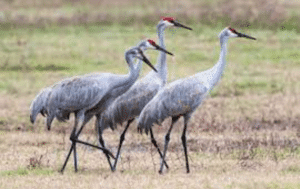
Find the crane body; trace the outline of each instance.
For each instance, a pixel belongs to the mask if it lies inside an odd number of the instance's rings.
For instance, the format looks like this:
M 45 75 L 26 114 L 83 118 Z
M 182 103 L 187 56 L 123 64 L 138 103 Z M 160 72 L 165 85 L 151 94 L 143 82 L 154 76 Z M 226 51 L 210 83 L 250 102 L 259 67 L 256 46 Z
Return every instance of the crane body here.
M 171 54 L 157 45 L 151 40 L 142 41 L 138 46 L 132 48 L 125 53 L 125 58 L 130 70 L 129 74 L 125 75 L 119 75 L 107 73 L 99 74 L 92 74 L 64 80 L 53 87 L 49 99 L 47 110 L 48 113 L 47 118 L 47 126 L 49 130 L 53 119 L 56 118 L 60 121 L 65 121 L 64 115 L 74 113 L 75 115 L 75 122 L 73 130 L 70 137 L 72 143 L 71 147 L 61 171 L 63 172 L 70 155 L 73 150 L 74 152 L 74 163 L 75 171 L 77 171 L 76 146 L 77 142 L 101 149 L 108 156 L 114 156 L 105 148 L 103 148 L 78 140 L 79 135 L 87 122 L 96 114 L 101 114 L 102 111 L 106 109 L 109 104 L 118 96 L 126 92 L 131 87 L 138 77 L 142 65 L 142 61 L 148 64 L 152 69 L 156 70 L 151 64 L 148 59 L 144 56 L 143 51 L 149 49 L 161 50 Z M 142 60 L 136 65 L 134 63 L 135 58 Z M 77 131 L 78 125 L 80 129 Z
M 63 115 L 73 113 L 75 114 L 75 122 L 73 130 L 70 137 L 72 143 L 71 147 L 61 171 L 63 172 L 70 155 L 73 150 L 74 152 L 74 163 L 75 171 L 77 171 L 76 144 L 77 142 L 101 149 L 107 156 L 114 156 L 105 148 L 103 148 L 78 140 L 79 135 L 87 122 L 96 114 L 101 114 L 116 97 L 126 92 L 131 87 L 138 77 L 141 69 L 142 61 L 149 65 L 152 69 L 156 70 L 145 56 L 144 57 L 143 51 L 149 49 L 160 50 L 170 54 L 170 53 L 156 45 L 154 41 L 150 40 L 146 40 L 141 42 L 138 46 L 132 48 L 125 52 L 125 58 L 129 68 L 129 74 L 125 75 L 119 75 L 107 73 L 86 75 L 82 77 L 75 77 L 61 82 L 53 87 L 49 98 L 47 122 L 48 130 L 50 127 L 52 122 L 55 117 L 60 121 L 64 121 L 64 117 Z M 135 58 L 142 60 L 136 65 L 134 63 Z M 79 125 L 79 131 L 76 130 Z
M 212 68 L 184 79 L 180 79 L 169 84 L 159 91 L 155 97 L 145 106 L 140 115 L 138 125 L 138 130 L 141 132 L 146 131 L 147 135 L 150 130 L 152 144 L 154 139 L 152 129 L 153 124 L 160 124 L 168 117 L 172 117 L 172 123 L 165 137 L 165 142 L 163 156 L 159 172 L 162 173 L 164 163 L 171 132 L 174 124 L 182 115 L 184 118 L 184 129 L 181 138 L 185 154 L 187 174 L 189 172 L 189 168 L 186 144 L 186 133 L 187 125 L 192 114 L 205 98 L 210 90 L 211 91 L 220 79 L 225 68 L 226 62 L 225 58 L 227 51 L 226 45 L 229 38 L 238 37 L 243 37 L 251 39 L 256 39 L 247 35 L 239 33 L 235 30 L 231 28 L 225 28 L 219 35 L 221 47 L 220 57 L 219 60 Z M 160 152 L 159 148 L 156 146 L 157 150 Z
M 144 107 L 167 82 L 167 73 L 166 52 L 160 52 L 155 68 L 157 69 L 157 72 L 151 71 L 145 77 L 138 81 L 125 93 L 117 98 L 102 115 L 101 118 L 97 119 L 96 124 L 98 123 L 99 134 L 99 138 L 103 141 L 102 134 L 105 129 L 109 127 L 113 130 L 118 124 L 122 125 L 123 122 L 128 121 L 128 122 L 120 138 L 120 141 L 116 159 L 113 168 L 109 159 L 108 161 L 111 167 L 112 171 L 115 171 L 117 163 L 118 158 L 120 153 L 121 146 L 125 138 L 125 134 L 130 124 L 134 118 L 138 116 Z M 175 21 L 175 18 L 169 17 L 163 17 L 157 26 L 157 32 L 159 40 L 159 45 L 163 48 L 165 48 L 164 35 L 165 29 L 170 26 L 181 27 L 186 29 L 193 30 Z M 104 141 L 102 145 L 104 148 Z

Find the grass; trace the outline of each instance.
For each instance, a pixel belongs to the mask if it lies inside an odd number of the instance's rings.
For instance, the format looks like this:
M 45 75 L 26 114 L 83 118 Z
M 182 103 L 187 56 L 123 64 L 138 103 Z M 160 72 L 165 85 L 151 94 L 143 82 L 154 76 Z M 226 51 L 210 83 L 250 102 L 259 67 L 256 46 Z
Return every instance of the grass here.
M 83 1 L 63 0 L 57 0 L 53 2 L 42 0 L 38 2 L 33 0 L 20 1 L 20 0 L 1 1 L 0 16 L 1 25 L 6 28 L 25 26 L 37 26 L 43 28 L 56 25 L 86 25 L 98 23 L 108 25 L 116 24 L 127 25 L 152 25 L 153 21 L 156 21 L 159 16 L 164 15 L 176 16 L 186 23 L 199 23 L 211 26 L 229 24 L 239 27 L 266 28 L 276 30 L 279 28 L 286 30 L 297 30 L 299 33 L 299 27 L 297 24 L 299 17 L 298 9 L 300 5 L 297 1 L 279 1 L 273 0 L 269 1 L 259 0 L 254 0 L 242 3 L 237 0 L 225 0 L 205 1 L 185 0 L 177 1 L 173 0 L 159 1 L 145 1 L 141 2 L 134 0 L 129 0 L 123 1 L 117 0 L 111 1 L 105 0 L 100 2 L 96 0 Z
M 136 44 L 145 37 L 156 38 L 154 27 L 131 27 L 114 25 L 116 26 L 92 26 L 88 27 L 78 26 L 68 26 L 60 28 L 56 27 L 48 29 L 16 29 L 1 32 L 1 48 L 0 55 L 6 60 L 0 64 L 1 70 L 0 81 L 0 92 L 3 96 L 3 107 L 14 107 L 18 109 L 19 103 L 24 104 L 24 108 L 19 109 L 21 114 L 14 114 L 14 108 L 7 108 L 1 116 L 7 124 L 17 126 L 19 121 L 27 127 L 31 124 L 27 121 L 29 103 L 40 89 L 53 84 L 66 77 L 94 72 L 111 72 L 119 74 L 127 72 L 126 64 L 123 55 L 125 50 Z M 286 115 L 292 112 L 294 117 L 298 115 L 297 104 L 297 95 L 299 91 L 299 67 L 295 57 L 297 46 L 295 42 L 286 37 L 290 35 L 297 41 L 299 37 L 294 32 L 280 31 L 274 32 L 267 30 L 246 30 L 245 32 L 257 37 L 257 42 L 243 39 L 233 39 L 229 41 L 228 63 L 221 83 L 212 91 L 211 96 L 218 101 L 227 101 L 226 107 L 236 112 L 242 110 L 238 115 L 251 120 L 260 120 L 261 116 L 253 115 L 254 111 L 264 112 L 263 107 L 278 103 L 276 98 L 273 103 L 270 99 L 280 96 L 285 100 L 287 104 L 279 104 L 276 110 L 284 121 L 290 118 Z M 175 57 L 168 57 L 169 73 L 169 81 L 188 76 L 210 67 L 218 60 L 219 46 L 217 35 L 223 28 L 212 28 L 193 25 L 193 32 L 180 29 L 168 29 L 166 42 L 168 50 L 174 53 Z M 155 64 L 157 52 L 147 51 L 151 61 Z M 230 115 L 223 114 L 231 120 L 236 120 L 238 116 Z M 144 65 L 143 75 L 149 71 L 148 67 Z M 23 98 L 23 102 L 16 102 L 14 98 Z M 280 57 L 281 61 L 271 57 Z M 263 99 L 266 104 L 261 104 Z M 239 97 L 231 100 L 235 96 Z
M 299 145 L 300 129 L 299 121 L 300 114 L 298 97 L 300 93 L 299 43 L 300 39 L 298 27 L 294 27 L 297 22 L 299 2 L 270 2 L 270 6 L 261 0 L 249 1 L 244 5 L 236 1 L 171 1 L 138 3 L 134 0 L 122 1 L 85 1 L 32 1 L 7 0 L 0 3 L 0 24 L 1 28 L 0 37 L 0 103 L 0 188 L 38 188 L 42 185 L 48 188 L 100 188 L 160 188 L 164 187 L 181 188 L 298 188 L 300 151 Z M 116 172 L 112 174 L 103 155 L 96 150 L 78 144 L 79 172 L 75 175 L 71 159 L 63 176 L 58 171 L 61 167 L 70 144 L 69 140 L 73 119 L 65 123 L 54 122 L 51 132 L 45 131 L 44 121 L 40 115 L 35 126 L 29 122 L 29 107 L 32 99 L 42 88 L 50 86 L 64 78 L 94 72 L 110 72 L 118 74 L 127 74 L 127 68 L 124 58 L 124 51 L 145 38 L 156 38 L 155 27 L 160 15 L 176 16 L 180 22 L 193 28 L 193 31 L 171 28 L 166 30 L 166 41 L 167 49 L 176 55 L 168 58 L 169 81 L 188 76 L 211 67 L 217 62 L 219 54 L 218 33 L 229 24 L 235 26 L 237 30 L 255 37 L 256 41 L 241 39 L 230 39 L 228 47 L 227 66 L 221 81 L 203 104 L 194 114 L 188 129 L 188 145 L 191 173 L 185 175 L 185 164 L 180 137 L 182 130 L 182 119 L 174 126 L 168 153 L 169 171 L 162 176 L 157 173 L 160 164 L 158 156 L 147 136 L 137 134 L 134 125 L 130 130 L 125 141 L 121 159 Z M 107 130 L 104 136 L 108 147 L 115 151 L 122 128 L 114 132 Z M 97 144 L 92 120 L 83 132 L 82 140 Z M 170 120 L 166 120 L 161 127 L 155 126 L 155 132 L 159 145 L 162 145 Z M 155 64 L 158 52 L 147 51 L 150 61 Z M 150 69 L 145 65 L 141 75 L 147 74 Z M 246 6 L 248 11 L 241 15 Z
M 17 176 L 34 175 L 43 175 L 48 176 L 54 173 L 54 171 L 53 170 L 41 169 L 36 169 L 30 170 L 22 168 L 24 169 L 19 168 L 21 169 L 14 170 L 2 171 L 0 174 L 2 176 Z
M 126 70 L 123 58 L 123 54 L 126 49 L 145 37 L 155 38 L 154 27 L 134 28 L 125 26 L 121 27 L 115 26 L 109 27 L 93 26 L 86 28 L 79 26 L 72 27 L 52 28 L 48 30 L 34 29 L 18 29 L 2 32 L 2 55 L 5 61 L 1 63 L 2 79 L 6 82 L 1 82 L 1 91 L 17 91 L 14 88 L 14 80 L 24 79 L 28 77 L 32 80 L 40 80 L 45 74 L 59 74 L 63 77 L 69 75 L 82 74 L 98 70 L 104 70 L 108 72 L 122 73 Z M 264 30 L 263 32 L 251 30 L 251 35 L 256 36 L 259 41 L 251 41 L 240 39 L 230 41 L 228 59 L 229 63 L 224 83 L 230 83 L 229 86 L 236 86 L 237 90 L 241 92 L 257 93 L 255 89 L 264 90 L 268 93 L 288 90 L 282 80 L 290 72 L 296 71 L 292 69 L 298 65 L 297 59 L 298 55 L 297 48 L 294 41 L 291 41 L 286 38 L 287 32 L 283 32 L 279 31 L 275 34 L 271 34 L 271 31 Z M 198 71 L 211 67 L 212 63 L 216 62 L 218 58 L 219 48 L 218 41 L 216 37 L 218 33 L 222 28 L 205 28 L 194 25 L 194 32 L 188 32 L 178 29 L 169 31 L 167 42 L 168 50 L 173 51 L 176 57 L 169 59 L 170 80 L 190 75 Z M 274 46 L 273 41 L 266 41 L 266 32 L 279 44 Z M 152 62 L 155 62 L 156 52 L 149 52 Z M 258 71 L 258 64 L 260 69 L 268 70 L 269 73 Z M 205 36 L 211 37 L 211 41 L 207 41 Z M 6 73 L 14 75 L 10 77 L 6 77 Z M 294 40 L 298 40 L 298 36 L 293 36 Z M 184 69 L 183 73 L 176 71 Z M 177 44 L 182 44 L 179 48 Z M 53 83 L 52 79 L 49 84 Z M 234 79 L 231 75 L 235 75 Z
M 69 147 L 69 143 L 62 144 L 63 138 L 68 139 L 68 136 L 59 135 L 51 133 L 41 133 L 8 132 L 1 137 L 4 141 L 0 143 L 1 153 L 0 187 L 5 188 L 13 188 L 23 186 L 33 188 L 37 188 L 42 185 L 49 188 L 56 187 L 99 187 L 118 188 L 122 186 L 126 188 L 138 187 L 149 188 L 160 188 L 165 186 L 179 188 L 183 187 L 196 188 L 213 188 L 217 187 L 226 188 L 258 188 L 268 188 L 276 186 L 280 188 L 298 187 L 299 169 L 298 171 L 299 158 L 290 151 L 280 150 L 275 150 L 279 157 L 281 153 L 284 154 L 283 158 L 274 159 L 273 154 L 269 152 L 269 148 L 258 148 L 254 149 L 256 155 L 251 158 L 247 158 L 247 153 L 239 152 L 235 150 L 229 153 L 198 150 L 201 146 L 207 142 L 199 140 L 199 137 L 211 140 L 220 139 L 219 144 L 222 145 L 222 136 L 225 141 L 239 139 L 234 134 L 230 137 L 226 134 L 220 134 L 206 135 L 203 132 L 200 136 L 189 131 L 189 148 L 191 173 L 186 175 L 185 171 L 184 158 L 180 143 L 180 138 L 177 132 L 173 133 L 173 137 L 168 155 L 168 162 L 171 167 L 169 171 L 162 176 L 157 173 L 159 165 L 159 159 L 155 149 L 151 145 L 148 137 L 139 135 L 131 130 L 124 145 L 122 157 L 116 173 L 111 173 L 103 155 L 96 150 L 88 148 L 78 144 L 79 172 L 75 174 L 73 171 L 72 161 L 70 161 L 64 174 L 63 175 L 58 172 L 65 157 L 66 151 Z M 112 132 L 108 131 L 105 135 L 108 142 L 109 146 L 115 146 L 118 140 Z M 36 168 L 30 167 L 31 159 L 40 159 L 40 166 Z M 83 134 L 81 137 L 91 142 L 94 141 L 87 134 Z M 137 146 L 135 141 L 146 141 L 141 147 Z M 157 138 L 162 139 L 163 133 L 158 133 Z M 36 145 L 42 141 L 46 141 L 44 145 Z M 231 154 L 239 154 L 232 158 Z M 286 131 L 281 134 L 287 136 Z M 214 148 L 214 145 L 210 145 L 209 148 Z M 140 151 L 143 147 L 146 151 Z M 280 139 L 275 137 L 274 140 Z M 192 150 L 197 148 L 197 151 Z

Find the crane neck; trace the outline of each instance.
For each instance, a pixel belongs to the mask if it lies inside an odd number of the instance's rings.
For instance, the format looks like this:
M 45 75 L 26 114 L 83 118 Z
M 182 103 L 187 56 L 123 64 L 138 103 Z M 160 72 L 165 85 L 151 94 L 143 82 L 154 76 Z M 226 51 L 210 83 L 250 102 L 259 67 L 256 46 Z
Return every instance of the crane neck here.
M 165 48 L 165 44 L 164 39 L 165 30 L 167 26 L 163 24 L 159 24 L 157 27 L 157 32 L 159 40 L 159 45 L 163 48 Z M 164 53 L 161 53 L 165 55 L 166 53 L 162 52 Z
M 123 84 L 119 84 L 117 87 L 121 86 L 124 87 L 128 85 L 129 86 L 130 86 L 136 81 L 139 76 L 140 71 L 142 67 L 143 61 L 141 60 L 140 59 L 136 66 L 136 64 L 133 63 L 135 62 L 134 60 L 135 58 L 127 51 L 125 54 L 125 58 L 127 63 L 128 63 L 129 68 L 129 72 L 128 77 L 121 83 Z
M 133 49 L 126 51 L 125 56 L 126 62 L 128 63 L 129 69 L 129 74 L 128 74 L 124 77 L 121 76 L 119 81 L 113 84 L 109 85 L 109 88 L 105 91 L 105 95 L 101 97 L 98 102 L 102 101 L 102 99 L 105 104 L 106 102 L 106 106 L 109 105 L 109 98 L 112 99 L 114 99 L 123 94 L 132 86 L 137 79 L 139 75 L 139 66 L 134 65 L 134 59 L 135 59 L 131 53 L 131 52 Z M 95 108 L 92 108 L 92 109 L 88 111 L 95 111 Z M 96 109 L 98 108 L 96 104 Z
M 157 73 L 152 70 L 149 74 L 158 74 L 159 78 L 160 77 L 164 84 L 167 82 L 167 70 L 166 57 L 166 53 L 160 51 L 157 60 L 157 64 L 156 62 L 155 68 L 157 69 Z M 166 48 L 165 43 L 165 39 L 164 34 L 165 36 L 165 30 L 167 26 L 164 24 L 159 23 L 157 26 L 157 32 L 159 40 L 159 46 L 165 49 Z
M 134 57 L 130 54 L 130 50 L 127 50 L 125 54 L 125 59 L 128 65 L 129 69 L 129 73 L 125 79 L 119 82 L 114 85 L 110 86 L 109 90 L 108 88 L 108 92 L 109 92 L 120 87 L 125 90 L 124 91 L 124 92 L 126 91 L 132 86 L 139 76 L 140 71 L 142 66 L 142 61 L 139 61 L 138 65 L 134 65 Z
M 130 50 L 127 50 L 125 54 L 125 59 L 128 65 L 129 69 L 129 73 L 127 77 L 123 80 L 110 87 L 109 91 L 116 89 L 120 87 L 125 90 L 123 92 L 127 91 L 134 83 L 137 79 L 139 76 L 140 71 L 142 66 L 142 62 L 141 59 L 137 65 L 134 65 L 134 58 L 131 53 L 130 55 Z
M 209 90 L 213 90 L 212 89 L 217 83 L 220 79 L 223 74 L 224 68 L 225 70 L 226 62 L 227 44 L 228 40 L 228 36 L 224 35 L 224 33 L 220 35 L 220 42 L 221 50 L 218 62 L 210 69 L 206 72 L 209 74 L 207 77 L 208 82 Z
M 141 60 L 137 60 L 137 64 L 136 62 L 134 69 L 137 74 L 137 77 L 139 77 L 139 74 L 143 66 L 143 61 Z

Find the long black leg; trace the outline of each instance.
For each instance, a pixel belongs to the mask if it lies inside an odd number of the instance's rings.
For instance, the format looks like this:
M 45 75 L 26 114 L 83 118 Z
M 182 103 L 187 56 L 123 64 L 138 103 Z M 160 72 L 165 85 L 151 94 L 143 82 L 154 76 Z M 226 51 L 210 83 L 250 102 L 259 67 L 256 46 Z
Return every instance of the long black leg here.
M 107 154 L 114 159 L 116 158 L 114 156 L 108 149 L 97 146 L 80 140 L 74 140 L 75 142 L 86 145 L 92 147 L 99 149 L 103 151 L 103 153 Z
M 92 117 L 92 115 L 87 115 L 86 114 L 85 119 L 77 133 L 76 134 L 77 123 L 76 114 L 75 117 L 75 125 L 70 137 L 70 139 L 72 142 L 72 144 L 66 159 L 62 168 L 61 170 L 62 174 L 68 161 L 71 153 L 74 151 L 74 162 L 75 172 L 77 172 L 77 165 L 76 148 L 76 143 L 80 143 L 86 145 L 102 150 L 108 157 L 108 159 L 110 155 L 113 159 L 114 158 L 113 154 L 103 146 L 103 148 L 88 143 L 80 140 L 78 140 L 78 138 L 83 129 L 86 124 Z
M 169 167 L 165 161 L 161 152 L 153 135 L 153 132 L 151 127 L 150 129 L 151 141 L 152 143 L 156 148 L 162 160 L 166 167 L 166 168 L 170 168 Z
M 189 168 L 188 157 L 187 153 L 186 140 L 186 134 L 187 124 L 188 118 L 184 117 L 184 127 L 181 139 L 182 139 L 182 143 L 184 148 L 185 157 L 186 161 L 186 168 L 188 174 L 190 172 Z
M 77 113 L 75 113 L 75 121 L 74 128 L 70 136 L 70 140 L 72 141 L 72 144 L 69 152 L 67 157 L 61 170 L 61 172 L 62 174 L 64 170 L 67 163 L 69 159 L 70 155 L 72 152 L 73 150 L 74 160 L 74 168 L 76 173 L 78 171 L 77 162 L 76 145 L 76 139 L 77 139 L 85 124 L 83 123 L 79 131 L 77 132 L 79 133 L 76 133 L 76 129 L 78 124 L 77 115 Z
M 75 132 L 71 134 L 71 136 L 70 140 L 72 140 L 72 143 L 74 147 L 73 148 L 74 152 L 73 150 L 74 162 L 74 168 L 76 173 L 78 170 L 77 163 L 77 159 L 76 144 L 78 138 L 85 125 L 88 122 L 85 120 L 80 119 L 83 121 L 81 121 L 80 120 L 81 126 L 78 132 L 76 134 L 76 126 L 74 131 Z M 75 124 L 77 124 L 76 122 Z M 75 117 L 76 119 L 76 116 Z
M 129 120 L 128 120 L 127 124 L 123 132 L 120 137 L 120 142 L 119 144 L 117 153 L 115 161 L 113 167 L 112 171 L 115 171 L 116 170 L 117 162 L 119 158 L 120 152 L 122 145 L 122 144 L 125 139 L 125 135 L 130 125 L 134 120 L 135 119 L 131 119 Z
M 98 122 L 102 121 L 101 119 L 101 115 L 96 115 L 97 118 L 96 123 L 98 131 L 99 142 L 102 147 L 105 148 L 106 148 L 105 146 L 105 142 L 104 142 L 102 134 L 103 134 L 102 131 L 101 124 Z M 113 170 L 112 164 L 110 158 L 106 152 L 105 155 L 109 164 L 111 170 Z
M 72 144 L 68 154 L 66 158 L 62 168 L 60 172 L 63 173 L 64 170 L 67 163 L 72 152 L 74 148 L 74 143 L 72 140 Z M 72 135 L 74 132 L 75 134 L 75 128 L 74 128 L 71 134 Z M 73 137 L 71 135 L 70 139 Z
M 106 148 L 105 145 L 102 135 L 102 133 L 101 128 L 98 128 L 99 141 L 100 145 L 104 148 Z M 110 160 L 110 158 L 106 152 L 105 155 L 109 164 L 109 165 L 111 169 L 112 171 L 113 169 L 112 164 Z
M 74 165 L 75 172 L 79 171 L 78 170 L 77 163 L 77 156 L 76 145 L 76 141 L 72 141 L 72 145 L 74 146 L 73 149 Z
M 179 116 L 175 116 L 177 117 L 172 117 L 172 122 L 170 127 L 166 135 L 165 136 L 165 142 L 163 156 L 163 160 L 165 160 L 165 157 L 167 152 L 168 144 L 170 140 L 170 134 L 172 130 L 173 126 L 178 120 L 181 117 Z M 163 161 L 161 161 L 161 166 L 159 172 L 161 174 L 163 170 Z
M 77 172 L 78 171 L 77 164 L 76 144 L 77 139 L 82 130 L 86 123 L 90 120 L 91 116 L 90 115 L 88 120 L 84 120 L 83 119 L 83 114 L 80 115 L 82 116 L 78 119 L 78 112 L 76 112 L 75 115 L 75 121 L 74 128 L 70 136 L 70 140 L 72 141 L 72 144 L 69 152 L 67 157 L 61 170 L 61 172 L 62 174 L 68 161 L 71 153 L 73 150 L 74 154 L 74 164 L 75 172 Z M 78 120 L 82 120 L 84 121 L 80 121 L 81 125 L 81 127 L 77 133 L 76 134 L 76 129 L 78 124 Z

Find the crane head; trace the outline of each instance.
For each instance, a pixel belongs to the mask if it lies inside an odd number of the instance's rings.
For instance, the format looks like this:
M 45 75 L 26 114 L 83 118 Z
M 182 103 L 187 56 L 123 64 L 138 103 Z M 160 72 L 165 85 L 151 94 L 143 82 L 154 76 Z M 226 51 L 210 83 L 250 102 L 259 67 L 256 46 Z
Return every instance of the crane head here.
M 155 43 L 153 40 L 149 39 L 147 40 L 146 41 L 146 48 L 149 49 L 158 50 L 173 56 L 173 54 L 164 49 Z
M 131 53 L 133 56 L 134 57 L 140 60 L 141 60 L 151 67 L 156 73 L 157 71 L 156 69 L 146 57 L 143 52 L 143 50 L 138 47 L 138 48 L 133 49 L 132 48 Z
M 174 55 L 163 48 L 157 45 L 153 40 L 149 39 L 146 40 L 144 40 L 140 42 L 137 46 L 143 51 L 149 50 L 150 49 L 154 50 L 158 50 L 166 53 L 170 55 Z
M 230 27 L 227 27 L 226 30 L 228 34 L 228 36 L 232 38 L 237 37 L 242 37 L 254 40 L 255 40 L 257 39 L 248 35 L 237 32 L 236 30 Z
M 184 29 L 192 30 L 192 28 L 191 28 L 179 23 L 179 22 L 176 21 L 174 17 L 161 17 L 161 22 L 167 26 L 168 27 L 172 26 L 177 27 L 186 28 Z

